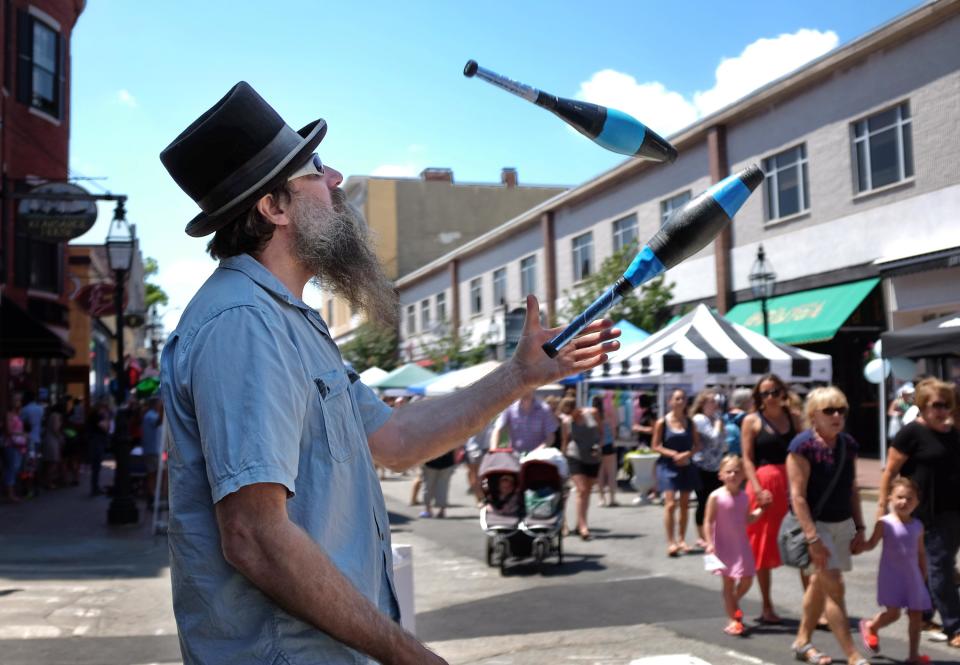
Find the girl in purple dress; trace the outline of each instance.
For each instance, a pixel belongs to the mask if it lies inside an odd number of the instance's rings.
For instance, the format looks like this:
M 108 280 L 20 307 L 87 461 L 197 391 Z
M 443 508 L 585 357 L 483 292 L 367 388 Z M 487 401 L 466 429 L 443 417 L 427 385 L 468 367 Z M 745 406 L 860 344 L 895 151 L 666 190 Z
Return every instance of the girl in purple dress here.
M 715 556 L 723 566 L 714 568 L 713 572 L 723 576 L 722 590 L 725 608 L 730 621 L 724 630 L 728 635 L 744 635 L 743 614 L 739 607 L 740 599 L 748 592 L 756 572 L 754 559 L 747 534 L 747 525 L 762 516 L 765 506 L 759 506 L 751 511 L 749 498 L 743 488 L 745 477 L 742 460 L 738 455 L 729 454 L 722 459 L 718 473 L 722 486 L 711 493 L 707 501 L 703 532 L 707 543 L 706 552 Z
M 874 653 L 879 651 L 879 630 L 898 620 L 902 608 L 906 608 L 909 621 L 908 628 L 910 656 L 906 662 L 919 664 L 929 662 L 929 657 L 918 654 L 924 610 L 931 610 L 931 599 L 926 586 L 927 562 L 923 542 L 923 525 L 911 516 L 919 503 L 918 488 L 910 478 L 898 477 L 892 484 L 890 499 L 891 512 L 879 520 L 865 548 L 872 549 L 882 539 L 883 545 L 878 576 L 878 603 L 886 608 L 870 620 L 860 619 L 860 631 L 863 644 Z

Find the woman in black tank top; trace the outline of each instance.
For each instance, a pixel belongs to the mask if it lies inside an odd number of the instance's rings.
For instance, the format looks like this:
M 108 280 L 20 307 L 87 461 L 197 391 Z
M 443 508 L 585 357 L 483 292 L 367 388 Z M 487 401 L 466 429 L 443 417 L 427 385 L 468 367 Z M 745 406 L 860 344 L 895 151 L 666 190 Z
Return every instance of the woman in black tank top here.
M 799 430 L 798 416 L 790 411 L 787 405 L 787 387 L 778 376 L 770 374 L 762 377 L 753 390 L 755 411 L 746 416 L 742 424 L 741 435 L 744 471 L 747 478 L 746 489 L 752 507 L 763 505 L 768 506 L 760 518 L 748 526 L 748 535 L 755 560 L 758 584 L 762 598 L 761 623 L 778 624 L 782 622 L 774 610 L 771 594 L 771 570 L 782 565 L 777 540 L 780 525 L 788 510 L 788 484 L 785 465 L 789 444 Z

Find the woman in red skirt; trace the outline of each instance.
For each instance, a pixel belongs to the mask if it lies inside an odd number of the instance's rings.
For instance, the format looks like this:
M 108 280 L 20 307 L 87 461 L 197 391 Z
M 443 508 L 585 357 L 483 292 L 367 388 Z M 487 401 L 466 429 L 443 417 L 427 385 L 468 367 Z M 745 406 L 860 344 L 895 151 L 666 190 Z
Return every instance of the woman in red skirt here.
M 744 469 L 747 479 L 746 490 L 751 502 L 751 509 L 761 505 L 766 506 L 762 516 L 748 527 L 748 536 L 756 563 L 758 584 L 762 597 L 762 613 L 758 620 L 765 624 L 780 624 L 781 620 L 774 610 L 771 594 L 771 570 L 782 565 L 777 542 L 777 537 L 781 522 L 788 511 L 788 484 L 785 465 L 789 444 L 801 427 L 799 414 L 791 412 L 787 407 L 788 389 L 779 377 L 772 373 L 762 377 L 753 390 L 754 411 L 747 416 L 742 423 L 741 436 Z

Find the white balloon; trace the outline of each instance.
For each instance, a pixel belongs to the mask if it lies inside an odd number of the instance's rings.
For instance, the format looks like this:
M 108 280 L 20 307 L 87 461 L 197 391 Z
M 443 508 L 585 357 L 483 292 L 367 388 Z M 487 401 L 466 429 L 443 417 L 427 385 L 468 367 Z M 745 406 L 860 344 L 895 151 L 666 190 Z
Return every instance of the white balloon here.
M 867 381 L 874 384 L 879 384 L 882 379 L 889 375 L 891 367 L 890 361 L 882 360 L 877 358 L 868 362 L 863 371 L 864 376 Z
M 902 381 L 912 380 L 916 376 L 917 370 L 917 366 L 916 362 L 906 358 L 897 357 L 890 360 L 889 363 L 894 377 Z

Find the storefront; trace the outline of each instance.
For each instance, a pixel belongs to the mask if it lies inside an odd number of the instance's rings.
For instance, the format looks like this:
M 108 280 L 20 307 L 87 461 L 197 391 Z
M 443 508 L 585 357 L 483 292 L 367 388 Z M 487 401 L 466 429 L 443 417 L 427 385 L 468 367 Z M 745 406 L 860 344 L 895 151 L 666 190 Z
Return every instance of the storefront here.
M 828 355 L 833 358 L 833 383 L 846 393 L 851 406 L 847 429 L 860 441 L 862 451 L 868 456 L 879 456 L 878 399 L 876 387 L 864 379 L 863 368 L 872 347 L 886 327 L 884 300 L 879 277 L 864 280 L 775 296 L 767 300 L 770 339 Z M 737 305 L 726 314 L 727 319 L 762 333 L 763 322 L 760 301 L 749 301 Z

